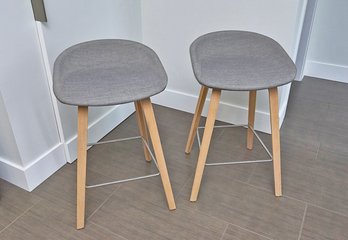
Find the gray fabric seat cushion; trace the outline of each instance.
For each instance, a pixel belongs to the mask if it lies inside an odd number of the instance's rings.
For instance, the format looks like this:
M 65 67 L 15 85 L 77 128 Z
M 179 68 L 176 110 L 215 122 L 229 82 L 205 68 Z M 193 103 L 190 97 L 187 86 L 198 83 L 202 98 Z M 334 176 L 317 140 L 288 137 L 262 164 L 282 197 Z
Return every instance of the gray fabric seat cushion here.
M 66 104 L 84 106 L 100 106 L 113 105 L 130 102 L 146 98 L 154 95 L 164 90 L 167 84 L 167 75 L 157 55 L 153 50 L 142 44 L 133 41 L 112 39 L 105 39 L 86 42 L 75 45 L 62 52 L 55 61 L 53 73 L 53 89 L 55 94 L 59 101 Z
M 239 91 L 264 89 L 283 85 L 290 82 L 294 79 L 296 72 L 296 67 L 290 58 L 281 46 L 277 42 L 270 38 L 260 34 L 242 31 L 221 31 L 209 33 L 198 38 L 193 42 L 190 48 L 191 59 L 194 73 L 199 83 L 208 87 L 226 90 L 235 90 Z

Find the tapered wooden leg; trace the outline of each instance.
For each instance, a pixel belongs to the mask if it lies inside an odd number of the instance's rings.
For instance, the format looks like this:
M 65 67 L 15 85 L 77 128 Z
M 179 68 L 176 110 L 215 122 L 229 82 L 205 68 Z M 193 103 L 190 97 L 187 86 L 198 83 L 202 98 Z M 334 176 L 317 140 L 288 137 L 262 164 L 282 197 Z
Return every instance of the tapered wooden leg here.
M 200 120 L 203 107 L 205 102 L 208 89 L 207 87 L 203 86 L 202 86 L 200 91 L 199 98 L 197 103 L 196 108 L 191 126 L 185 150 L 185 153 L 189 154 L 191 151 L 194 140 L 196 133 Z
M 275 192 L 275 196 L 282 196 L 281 170 L 280 144 L 279 123 L 278 97 L 278 93 L 277 88 L 270 88 L 269 91 L 270 113 L 271 122 L 272 140 L 272 150 L 273 160 L 274 180 Z
M 253 144 L 254 136 L 253 131 L 249 127 L 254 128 L 255 113 L 256 101 L 256 90 L 253 90 L 249 92 L 249 99 L 248 118 L 248 124 L 249 128 L 247 130 L 247 149 L 252 150 L 253 148 Z
M 203 173 L 209 148 L 215 121 L 220 99 L 221 94 L 221 90 L 219 90 L 213 89 L 211 97 L 210 102 L 209 110 L 206 122 L 205 127 L 204 133 L 200 150 L 197 165 L 191 194 L 190 201 L 194 202 L 198 199 L 197 198 L 199 191 Z
M 133 104 L 135 104 L 136 114 L 137 121 L 140 133 L 140 134 L 144 140 L 148 143 L 148 136 L 147 131 L 146 124 L 142 107 L 140 101 L 137 101 Z M 145 158 L 147 161 L 151 161 L 151 156 L 144 142 L 143 145 L 143 146 Z
M 88 107 L 80 106 L 78 108 L 78 143 L 77 156 L 78 154 L 77 161 L 77 229 L 84 228 L 85 224 L 85 203 L 86 181 L 87 149 L 88 127 Z
M 149 97 L 148 99 L 141 100 L 141 103 L 147 124 L 155 154 L 157 161 L 160 174 L 165 193 L 169 209 L 172 210 L 176 209 L 175 201 L 174 198 L 170 181 L 167 169 L 160 139 L 155 118 L 153 109 L 152 104 Z

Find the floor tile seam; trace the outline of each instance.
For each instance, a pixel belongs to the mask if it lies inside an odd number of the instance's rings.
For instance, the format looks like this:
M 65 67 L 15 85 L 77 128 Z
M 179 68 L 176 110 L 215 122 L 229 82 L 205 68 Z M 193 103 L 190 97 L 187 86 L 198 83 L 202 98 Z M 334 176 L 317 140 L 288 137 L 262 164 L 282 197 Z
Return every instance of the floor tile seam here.
M 315 204 L 309 203 L 308 201 L 307 205 L 313 207 L 318 208 L 325 211 L 338 215 L 345 218 L 348 218 L 348 214 L 343 214 L 343 213 L 328 209 Z
M 294 197 L 288 196 L 290 195 L 284 195 L 283 193 L 282 197 L 299 202 L 304 204 L 310 206 L 322 209 L 323 210 L 327 211 L 331 213 L 339 215 L 343 217 L 347 217 L 348 219 L 348 214 L 344 214 L 340 212 L 335 211 L 321 206 L 315 204 L 310 202 L 298 199 Z M 269 193 L 272 193 L 273 195 L 273 191 L 269 190 L 268 189 L 253 185 L 253 184 L 248 183 L 238 180 L 234 180 L 243 184 L 246 184 L 256 189 L 263 190 Z
M 348 218 L 348 213 L 347 215 L 336 211 L 332 210 L 326 208 L 315 204 L 310 202 L 298 199 L 287 195 L 285 195 L 281 196 L 292 200 L 294 200 L 300 202 L 304 204 L 307 204 L 309 206 L 315 207 L 329 212 L 335 214 L 340 215 L 340 216 Z M 260 189 L 262 189 L 261 187 Z
M 341 106 L 341 105 L 344 106 L 345 106 L 345 104 L 341 104 L 333 102 L 320 100 L 318 99 L 314 99 L 310 97 L 305 96 L 307 95 L 302 95 L 301 97 L 300 95 L 301 99 L 302 100 L 297 100 L 297 102 L 300 101 L 308 101 L 315 102 L 319 104 L 324 104 L 328 105 L 329 104 Z M 298 96 L 291 96 L 294 98 L 298 98 L 300 97 Z
M 98 206 L 86 220 L 90 220 L 97 211 L 103 206 L 104 206 L 104 205 L 113 195 L 120 187 L 119 184 L 108 196 L 102 203 Z
M 253 168 L 247 179 L 247 181 L 246 179 L 245 183 L 250 184 L 251 179 L 255 172 L 256 166 L 253 166 Z M 242 182 L 244 182 L 245 181 L 240 180 Z
M 200 210 L 196 209 L 194 210 L 197 211 L 201 213 L 210 217 L 212 217 L 217 219 L 228 224 L 239 228 L 246 231 L 257 235 L 261 237 L 263 237 L 269 240 L 275 240 L 269 237 L 253 231 L 249 229 L 243 227 L 236 224 L 219 218 L 219 217 L 209 214 L 206 213 Z M 242 183 L 243 183 L 250 186 L 260 190 L 264 190 L 270 193 L 270 192 L 274 193 L 273 192 L 266 189 L 260 188 L 244 182 L 237 180 L 235 181 Z M 295 200 L 297 201 L 305 204 L 305 210 L 308 203 L 307 203 L 303 201 L 292 198 L 289 199 Z M 286 197 L 286 198 L 288 197 L 284 196 L 282 197 Z
M 230 223 L 229 224 L 229 225 L 234 226 L 248 232 L 256 235 L 267 239 L 270 240 L 274 240 L 274 239 L 269 237 L 253 231 L 249 229 L 242 227 L 236 224 Z
M 256 189 L 265 191 L 266 192 L 271 193 L 273 196 L 274 194 L 273 190 L 271 190 L 261 187 L 254 185 L 250 183 L 245 182 L 238 180 L 234 180 L 243 184 L 245 184 Z M 281 197 L 296 201 L 301 203 L 305 205 L 306 204 L 310 204 L 310 203 L 293 197 L 286 195 L 283 194 Z
M 195 173 L 191 173 L 183 185 L 179 190 L 177 195 L 178 197 L 182 196 L 182 194 L 185 188 L 189 183 L 190 182 L 192 177 L 194 174 Z
M 125 238 L 125 237 L 114 232 L 99 224 L 95 223 L 96 222 L 91 221 L 91 225 L 92 224 L 111 234 L 117 237 L 119 237 L 125 240 L 128 240 L 128 238 Z
M 88 171 L 92 171 L 90 172 L 96 173 L 111 180 L 112 181 L 118 181 L 123 179 L 113 179 L 115 178 L 107 175 L 106 175 L 102 172 L 101 171 L 88 169 Z M 156 170 L 152 173 L 149 173 L 149 175 L 151 174 L 155 174 L 159 172 L 156 166 L 154 170 Z M 140 176 L 132 176 L 130 177 L 126 177 L 129 178 L 135 178 Z M 153 161 L 149 162 L 149 163 L 153 163 L 151 162 Z M 87 177 L 88 179 L 88 175 L 87 173 Z M 95 184 L 99 184 L 101 183 L 97 183 Z M 148 163 L 147 160 L 146 163 Z
M 200 210 L 196 208 L 194 208 L 193 211 L 197 212 L 202 215 L 209 217 L 213 219 L 215 219 L 225 224 L 226 224 L 226 228 L 224 232 L 225 233 L 230 225 L 233 226 L 237 227 L 248 232 L 252 233 L 265 238 L 269 240 L 275 240 L 271 238 L 270 238 L 259 233 L 253 231 L 249 229 L 243 227 L 231 222 L 225 220 L 220 218 L 217 216 L 212 215 L 204 211 Z M 195 204 L 195 202 L 190 202 L 191 204 Z M 221 239 L 223 239 L 222 237 Z
M 269 189 L 257 186 L 252 184 L 248 182 L 240 181 L 242 180 L 235 179 L 234 181 L 244 184 L 245 184 L 256 189 L 265 191 L 269 193 L 273 193 L 273 190 L 269 190 Z
M 220 240 L 224 240 L 223 239 L 228 228 L 230 224 L 227 224 L 224 230 L 220 239 Z
M 42 199 L 39 200 L 39 201 L 28 208 L 22 213 L 14 219 L 14 220 L 1 230 L 0 231 L 0 235 L 7 229 L 22 217 L 32 209 L 44 200 Z
M 304 225 L 306 216 L 307 214 L 308 204 L 306 204 L 304 211 L 303 218 L 301 223 L 301 227 L 300 228 L 298 240 L 299 240 L 301 239 Z
M 321 145 L 321 144 L 319 141 L 317 148 L 316 155 L 314 161 L 317 161 L 320 149 Z
M 192 208 L 192 209 L 188 207 L 185 207 L 190 209 L 188 210 L 191 210 L 195 212 L 197 212 L 202 215 L 208 217 L 213 218 L 211 219 L 216 219 L 216 220 L 221 222 L 223 223 L 227 226 L 231 224 L 232 224 L 232 223 L 218 217 L 210 214 L 201 210 L 200 210 L 196 208 Z M 192 202 L 189 200 L 184 200 L 186 201 L 190 204 L 192 205 L 196 204 L 196 202 Z

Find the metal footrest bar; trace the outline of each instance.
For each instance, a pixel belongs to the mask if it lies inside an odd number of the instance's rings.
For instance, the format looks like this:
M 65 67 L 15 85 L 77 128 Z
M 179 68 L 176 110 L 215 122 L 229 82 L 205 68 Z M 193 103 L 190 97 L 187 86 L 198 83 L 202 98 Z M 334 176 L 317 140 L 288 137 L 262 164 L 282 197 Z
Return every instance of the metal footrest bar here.
M 149 178 L 159 176 L 160 174 L 158 166 L 156 159 L 149 146 L 145 139 L 141 136 L 136 136 L 134 137 L 133 137 L 117 139 L 106 141 L 94 143 L 88 143 L 88 146 L 111 143 L 125 141 L 138 139 L 142 139 L 143 142 L 148 150 L 155 165 L 158 171 L 157 173 L 147 175 L 136 177 L 130 178 L 114 181 L 97 184 L 91 185 L 87 185 L 86 188 L 94 188 L 108 185 L 115 184 L 123 183 L 133 181 Z
M 107 144 L 117 142 L 132 140 L 136 139 L 140 139 L 143 137 L 139 136 L 136 136 L 132 137 L 124 138 L 109 140 L 108 141 L 94 142 L 88 143 L 87 146 L 99 145 L 103 144 Z
M 240 124 L 238 125 L 222 125 L 214 126 L 214 128 L 232 128 L 239 127 L 250 128 L 260 143 L 267 153 L 271 159 L 260 160 L 242 161 L 223 162 L 215 163 L 207 163 L 204 165 L 209 166 L 214 166 L 229 165 L 240 164 L 259 163 L 272 162 L 272 155 L 269 150 L 263 142 L 259 135 L 256 132 L 253 128 L 246 124 Z M 201 140 L 199 134 L 199 129 L 203 129 L 206 128 L 202 126 L 197 128 L 197 132 L 196 132 L 199 148 L 201 147 Z

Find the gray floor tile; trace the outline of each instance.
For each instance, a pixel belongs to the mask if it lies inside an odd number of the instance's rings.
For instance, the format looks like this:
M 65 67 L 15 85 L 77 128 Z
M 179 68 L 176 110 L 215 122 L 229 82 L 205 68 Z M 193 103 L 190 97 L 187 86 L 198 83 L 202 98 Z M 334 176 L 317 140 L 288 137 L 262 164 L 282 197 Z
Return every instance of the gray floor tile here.
M 244 183 L 235 181 L 231 181 L 223 175 L 211 174 L 207 171 L 202 182 L 200 194 L 196 203 L 188 203 L 187 200 L 192 186 L 188 186 L 180 198 L 185 198 L 187 206 L 223 220 L 246 229 L 268 237 L 274 239 L 297 239 L 301 224 L 305 208 L 305 204 L 288 198 L 278 198 L 274 197 L 273 193 L 258 189 Z
M 229 226 L 223 236 L 222 240 L 269 240 L 271 239 L 246 230 L 236 226 L 230 225 Z
M 320 195 L 320 186 L 317 181 L 320 181 L 318 173 L 316 170 L 317 163 L 316 159 L 318 150 L 316 146 L 304 146 L 295 141 L 293 142 L 289 139 L 282 138 L 281 152 L 282 172 L 282 176 L 283 194 L 287 196 L 293 197 L 304 201 L 314 199 Z M 257 165 L 249 181 L 250 184 L 273 192 L 273 167 L 272 163 L 266 163 Z
M 75 206 L 76 202 L 76 163 L 72 164 L 68 164 L 61 169 L 52 176 L 46 181 L 33 191 L 33 195 L 36 195 L 43 199 L 48 200 L 59 206 L 64 207 L 68 205 L 72 205 Z M 111 185 L 101 188 L 97 188 L 87 189 L 86 194 L 86 215 L 87 217 L 93 213 L 118 186 L 116 185 Z M 95 184 L 108 181 L 112 179 L 98 173 L 88 170 L 87 175 L 87 185 Z
M 335 151 L 331 151 L 331 149 L 326 149 L 325 147 L 321 147 L 318 154 L 317 161 L 316 169 L 318 176 L 317 183 L 320 187 L 321 192 L 320 197 L 318 197 L 312 201 L 317 205 L 330 210 L 335 211 L 348 216 L 348 176 L 347 172 L 348 166 L 347 155 L 340 152 Z
M 341 105 L 347 105 L 348 101 L 347 88 L 348 88 L 347 84 L 338 82 L 325 80 L 317 78 L 309 77 L 306 76 L 302 82 L 294 82 L 291 93 L 291 97 L 298 98 L 303 98 L 313 100 L 318 102 L 322 102 Z
M 117 240 L 123 240 L 125 239 L 98 226 L 88 222 L 85 229 L 81 230 L 75 230 L 75 207 L 71 205 L 65 205 L 65 207 L 61 207 L 54 203 L 46 200 L 43 200 L 32 208 L 24 215 L 13 224 L 0 234 L 0 239 L 7 240 L 42 240 L 46 239 L 59 240 L 65 239 L 80 240 L 110 239 Z
M 91 219 L 91 221 L 123 236 L 129 239 L 216 239 L 220 239 L 227 225 L 227 223 L 215 218 L 210 217 L 192 210 L 177 202 L 180 206 L 174 211 L 170 211 L 161 204 L 157 204 L 151 199 L 147 199 L 143 194 L 145 190 L 138 192 L 132 189 L 122 187 L 107 202 Z M 152 192 L 153 186 L 148 186 L 148 192 Z
M 40 198 L 13 185 L 1 179 L 0 180 L 0 231 L 7 226 L 19 216 L 31 207 L 40 201 Z
M 309 206 L 307 210 L 307 214 L 306 215 L 301 237 L 300 240 L 344 240 L 348 239 L 348 218 L 316 207 Z

